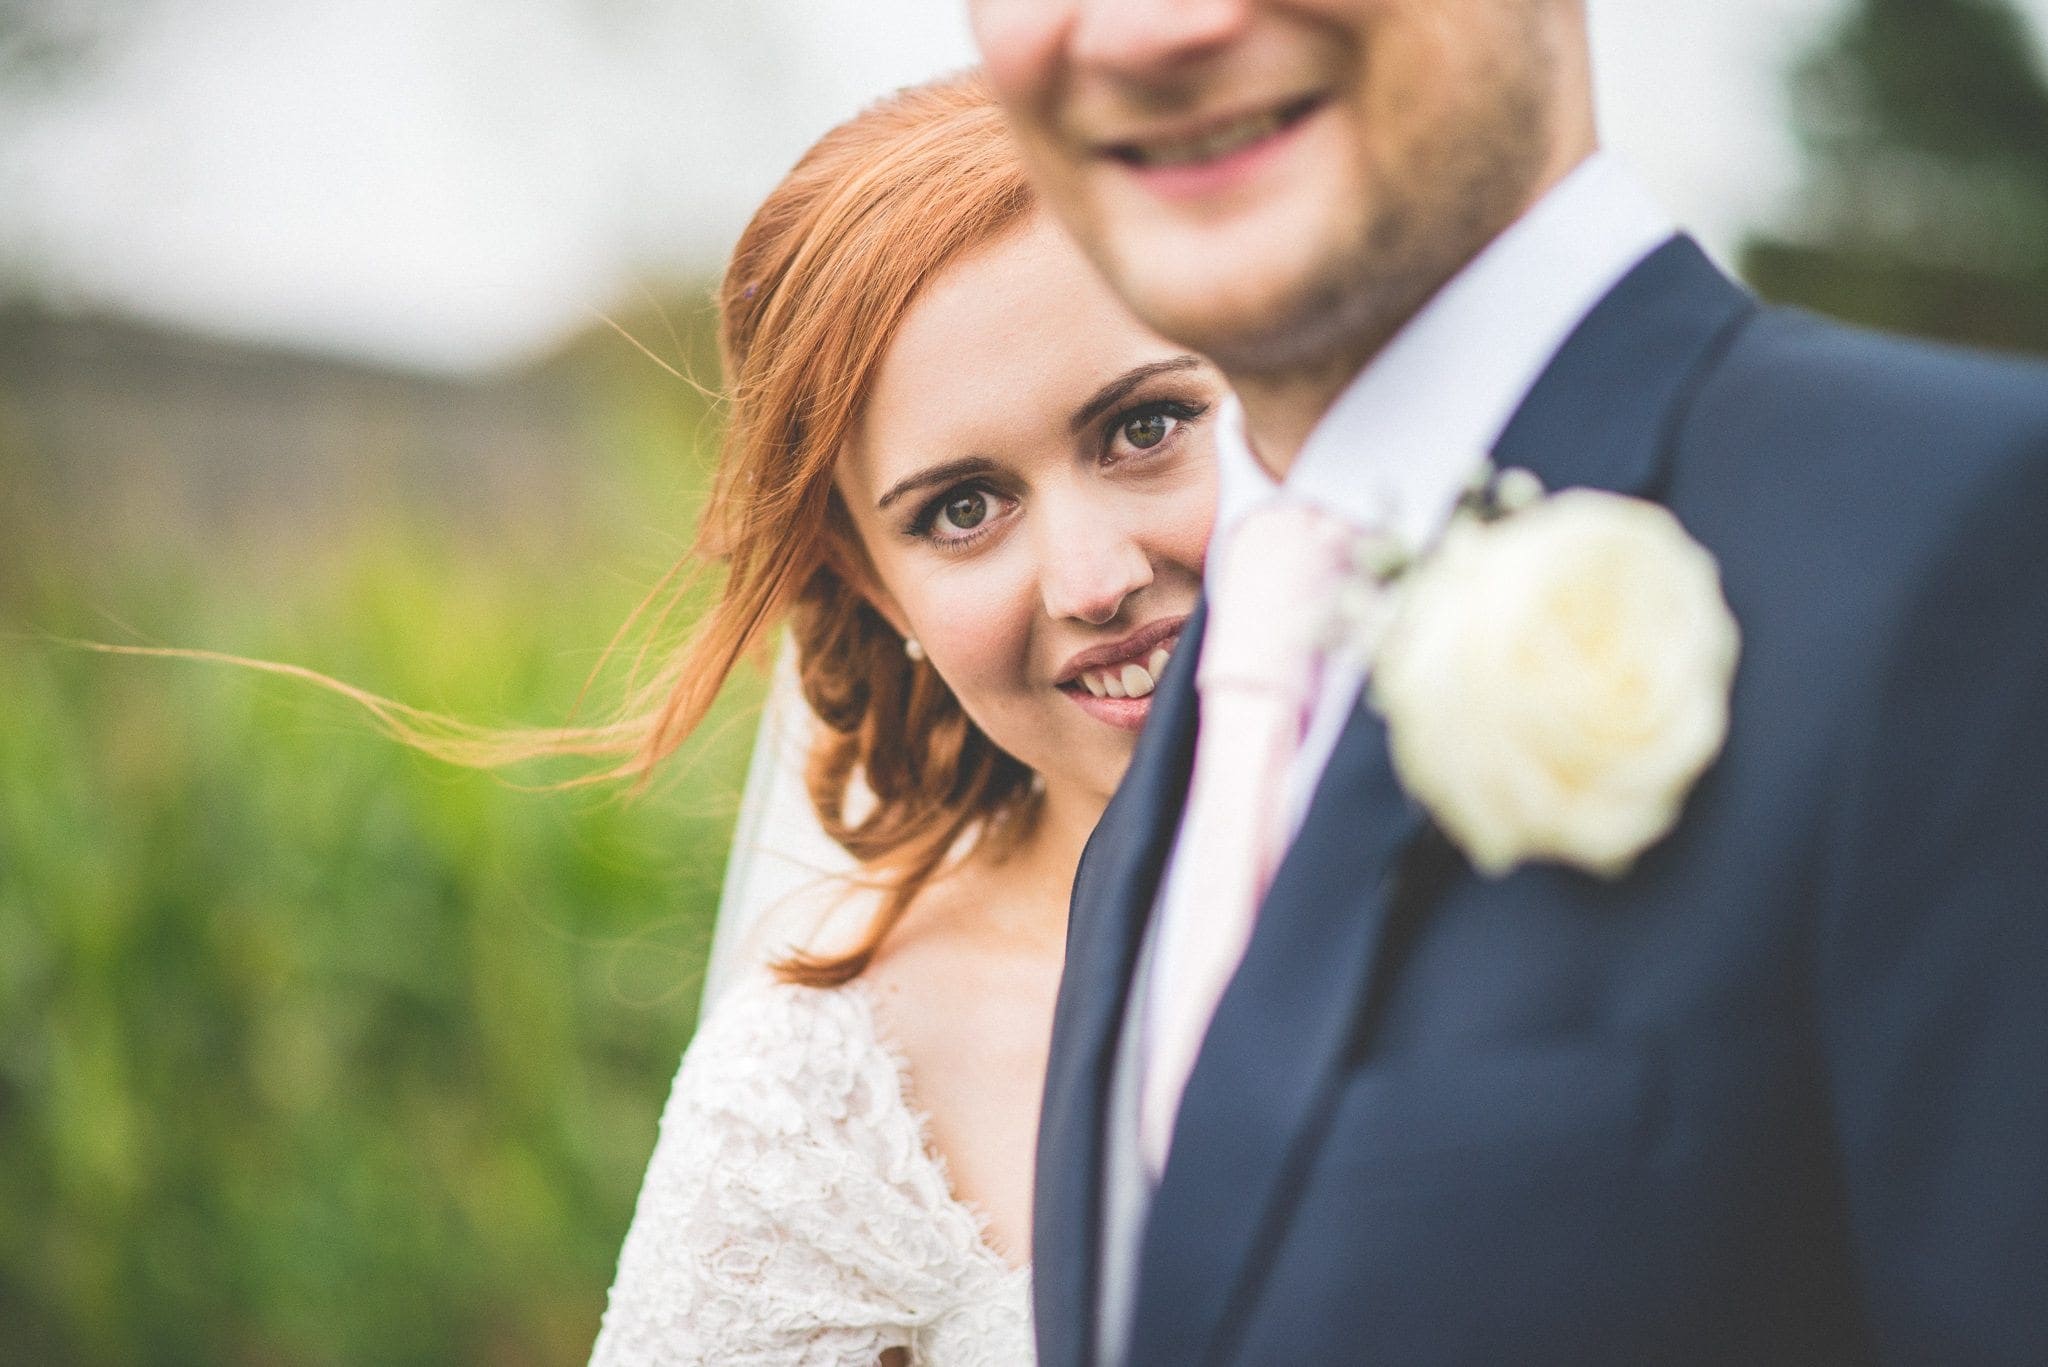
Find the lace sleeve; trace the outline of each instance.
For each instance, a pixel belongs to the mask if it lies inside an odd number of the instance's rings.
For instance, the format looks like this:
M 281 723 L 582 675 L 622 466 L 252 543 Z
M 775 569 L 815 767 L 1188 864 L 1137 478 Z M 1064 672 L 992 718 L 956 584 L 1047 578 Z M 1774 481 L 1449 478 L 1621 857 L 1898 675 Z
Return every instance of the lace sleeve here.
M 915 1141 L 876 1123 L 901 1109 L 899 1074 L 850 1014 L 859 1007 L 830 992 L 756 980 L 738 985 L 717 1005 L 686 1053 L 664 1114 L 592 1359 L 593 1367 L 647 1367 L 686 1364 L 872 1367 L 886 1350 L 911 1345 L 921 1307 L 941 1297 L 939 1262 L 918 1247 L 935 1236 L 927 1203 L 901 1180 L 916 1156 Z

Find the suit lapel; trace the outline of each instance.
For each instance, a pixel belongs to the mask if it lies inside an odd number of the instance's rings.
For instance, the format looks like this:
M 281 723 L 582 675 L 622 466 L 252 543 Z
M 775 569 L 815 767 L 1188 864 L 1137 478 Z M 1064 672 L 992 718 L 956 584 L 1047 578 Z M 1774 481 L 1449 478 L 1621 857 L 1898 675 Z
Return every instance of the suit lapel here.
M 1247 1273 L 1303 1157 L 1327 1083 L 1358 1015 L 1374 947 L 1389 903 L 1386 885 L 1401 848 L 1421 828 L 1421 818 L 1394 778 L 1380 720 L 1361 704 L 1331 755 L 1302 828 L 1276 873 L 1242 965 L 1226 990 L 1185 1092 L 1173 1144 L 1144 1238 L 1131 1363 L 1198 1364 L 1222 1342 L 1240 1301 L 1257 1289 Z
M 1190 776 L 1198 711 L 1193 677 L 1206 617 L 1205 605 L 1198 605 L 1182 632 L 1174 657 L 1159 685 L 1130 769 L 1091 838 L 1078 873 L 1069 926 L 1067 956 L 1056 1008 L 1039 1137 L 1034 1215 L 1034 1279 L 1041 1351 L 1046 1367 L 1075 1367 L 1090 1360 L 1100 1274 L 1100 1220 L 1107 1098 L 1121 1022 L 1137 953 L 1179 821 Z
M 1755 299 L 1720 273 L 1690 237 L 1673 237 L 1631 271 L 1582 322 L 1543 373 L 1495 446 L 1495 465 L 1531 469 L 1549 489 L 1589 487 L 1630 494 L 1654 494 L 1669 456 L 1675 421 L 1733 330 L 1757 311 Z
M 1331 756 L 1301 830 L 1275 875 L 1243 963 L 1225 993 L 1187 1085 L 1177 1135 L 1145 1232 L 1131 1364 L 1195 1364 L 1222 1360 L 1258 1290 L 1348 1057 L 1370 1042 L 1356 1037 L 1372 1010 L 1377 961 L 1404 850 L 1427 823 L 1394 776 L 1382 720 L 1361 701 Z M 1676 414 L 1728 331 L 1754 310 L 1753 300 L 1716 271 L 1690 240 L 1678 237 L 1647 257 L 1586 317 L 1541 376 L 1495 449 L 1497 464 L 1533 469 L 1551 489 L 1587 485 L 1640 495 L 1658 479 Z M 1108 1067 L 1102 1040 L 1091 1034 L 1090 1066 Z M 1159 871 L 1151 866 L 1141 884 L 1148 909 Z

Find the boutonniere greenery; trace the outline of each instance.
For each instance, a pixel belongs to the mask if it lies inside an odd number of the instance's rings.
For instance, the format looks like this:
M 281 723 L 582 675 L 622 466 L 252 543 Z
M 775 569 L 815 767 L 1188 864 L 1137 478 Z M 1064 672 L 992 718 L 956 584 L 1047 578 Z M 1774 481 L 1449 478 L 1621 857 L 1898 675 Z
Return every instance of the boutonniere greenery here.
M 1489 469 L 1473 485 L 1436 545 L 1410 563 L 1386 567 L 1388 613 L 1377 638 L 1369 698 L 1388 723 L 1393 764 L 1403 785 L 1482 872 L 1498 877 L 1527 861 L 1556 861 L 1612 879 L 1621 876 L 1675 824 L 1685 798 L 1725 742 L 1740 635 L 1722 592 L 1717 563 L 1668 510 L 1652 502 L 1587 488 L 1548 493 L 1530 471 Z

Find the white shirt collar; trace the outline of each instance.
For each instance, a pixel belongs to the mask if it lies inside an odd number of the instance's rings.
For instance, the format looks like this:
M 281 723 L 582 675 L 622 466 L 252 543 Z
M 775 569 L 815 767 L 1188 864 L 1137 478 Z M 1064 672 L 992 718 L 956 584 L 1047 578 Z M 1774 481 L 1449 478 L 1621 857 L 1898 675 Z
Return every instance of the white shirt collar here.
M 1391 526 L 1412 546 L 1427 544 L 1454 506 L 1460 492 L 1571 331 L 1630 270 L 1674 233 L 1674 225 L 1618 159 L 1595 152 L 1449 281 L 1344 390 L 1311 433 L 1283 485 L 1261 466 L 1246 441 L 1242 409 L 1233 398 L 1218 411 L 1219 498 L 1214 547 L 1252 509 L 1281 493 L 1312 502 L 1363 526 Z

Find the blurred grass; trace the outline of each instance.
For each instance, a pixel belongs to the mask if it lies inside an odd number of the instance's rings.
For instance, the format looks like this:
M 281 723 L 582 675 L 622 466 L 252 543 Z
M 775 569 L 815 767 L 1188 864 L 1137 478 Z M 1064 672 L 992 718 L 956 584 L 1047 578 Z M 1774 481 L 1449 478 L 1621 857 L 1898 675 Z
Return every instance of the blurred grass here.
M 304 684 L 191 661 L 107 657 L 52 643 L 50 635 L 206 648 L 305 665 L 394 698 L 476 722 L 554 724 L 567 719 L 606 640 L 680 547 L 707 464 L 704 403 L 619 347 L 576 382 L 588 443 L 569 498 L 479 514 L 397 500 L 284 520 L 252 538 L 138 517 L 132 488 L 117 518 L 92 500 L 38 491 L 32 454 L 0 448 L 0 1149 L 0 1364 L 510 1364 L 579 1362 L 586 1356 L 668 1082 L 690 1028 L 759 683 L 738 684 L 705 735 L 650 795 L 531 788 L 574 771 L 545 768 L 507 778 L 452 769 L 384 739 L 352 705 Z M 594 720 L 617 698 L 602 683 L 581 705 Z

